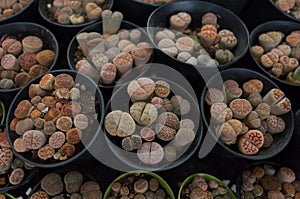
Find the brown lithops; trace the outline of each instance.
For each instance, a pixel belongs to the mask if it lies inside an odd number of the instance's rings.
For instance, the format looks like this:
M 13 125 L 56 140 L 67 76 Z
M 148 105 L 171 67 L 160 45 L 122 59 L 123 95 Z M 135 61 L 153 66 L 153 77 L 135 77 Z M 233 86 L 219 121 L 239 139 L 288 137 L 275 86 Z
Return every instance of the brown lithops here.
M 51 146 L 47 145 L 44 146 L 39 149 L 37 154 L 40 159 L 45 160 L 52 158 L 55 152 L 55 151 Z
M 291 105 L 290 100 L 286 97 L 282 91 L 276 88 L 272 89 L 263 97 L 263 102 L 269 104 L 271 108 L 271 114 L 277 115 L 281 115 L 286 113 L 290 111 L 291 109 Z
M 66 88 L 71 89 L 74 85 L 75 84 L 74 81 L 73 77 L 71 75 L 63 73 L 64 74 L 60 74 L 55 77 L 54 86 L 55 89 L 62 88 Z
M 278 172 L 277 175 L 277 179 L 278 177 L 279 182 L 284 183 L 282 182 L 292 183 L 296 178 L 295 172 L 291 169 L 287 167 L 281 167 Z
M 0 171 L 1 173 L 7 171 L 10 167 L 11 163 L 13 160 L 13 153 L 11 149 L 7 148 L 1 148 L 0 151 L 0 161 L 1 159 L 0 166 Z
M 80 129 L 76 128 L 71 128 L 73 129 L 68 130 L 66 134 L 66 141 L 71 144 L 75 144 L 74 145 L 79 143 L 81 141 L 82 135 L 82 131 Z
M 268 132 L 272 134 L 275 134 L 280 133 L 284 131 L 286 127 L 285 121 L 280 117 L 278 117 L 274 115 L 270 115 L 266 120 L 268 128 Z
M 209 88 L 206 92 L 205 96 L 205 100 L 208 105 L 212 105 L 213 103 L 220 102 L 224 102 L 225 98 L 224 100 L 224 94 L 219 89 L 215 88 Z
M 155 130 L 157 137 L 164 141 L 169 141 L 173 139 L 174 139 L 175 136 L 177 131 L 179 128 L 179 120 L 177 116 L 173 113 L 169 112 L 165 112 L 165 113 L 160 114 L 157 120 L 157 122 L 155 126 Z
M 59 131 L 56 131 L 58 132 L 54 132 L 50 137 L 49 140 L 49 144 L 52 148 L 57 149 L 59 149 L 64 143 L 66 139 L 66 137 L 64 133 Z
M 233 113 L 233 117 L 239 119 L 244 119 L 252 110 L 252 106 L 248 100 L 244 99 L 236 99 L 232 101 L 231 102 L 229 106 Z
M 14 112 L 15 117 L 21 119 L 22 119 L 30 115 L 30 113 L 33 108 L 32 104 L 27 100 L 22 100 L 18 105 Z
M 212 105 L 210 109 L 211 116 L 213 120 L 219 123 L 223 123 L 229 120 L 233 117 L 233 113 L 231 109 L 224 103 L 220 102 L 219 102 L 212 104 Z
M 50 173 L 45 176 L 44 177 L 41 182 L 41 186 L 42 190 L 46 191 L 46 193 L 50 196 L 54 196 L 59 194 L 63 192 L 63 188 L 64 188 L 62 180 L 60 175 L 56 173 Z
M 217 136 L 220 138 L 221 142 L 222 142 L 229 145 L 229 144 L 233 144 L 236 143 L 237 137 L 242 131 L 242 124 L 239 120 L 233 119 L 231 119 L 229 120 L 223 124 L 222 125 L 217 131 Z
M 48 194 L 44 191 L 38 191 L 36 192 L 30 196 L 30 199 L 49 199 L 49 198 Z
M 23 135 L 23 138 L 26 148 L 31 149 L 38 149 L 42 147 L 46 142 L 46 138 L 45 134 L 40 131 L 36 130 L 28 130 L 30 131 L 26 131 Z
M 54 62 L 55 58 L 56 55 L 54 51 L 47 49 L 41 51 L 36 54 L 36 59 L 38 63 L 49 68 L 52 64 Z
M 261 92 L 263 88 L 263 84 L 261 80 L 256 79 L 252 79 L 248 81 L 243 84 L 243 88 L 244 94 L 248 96 L 249 94 L 254 93 L 259 93 Z
M 162 80 L 159 80 L 155 82 L 155 89 L 154 91 L 157 96 L 162 98 L 166 98 L 170 93 L 170 85 L 166 82 Z
M 259 128 L 261 125 L 261 120 L 258 113 L 255 111 L 251 111 L 244 120 L 245 124 L 250 128 Z
M 271 49 L 276 47 L 281 41 L 283 37 L 283 33 L 278 31 L 269 31 L 271 32 L 264 33 L 260 35 L 258 39 L 260 44 L 264 49 L 266 51 L 272 50 Z
M 259 150 L 263 145 L 264 141 L 264 137 L 262 133 L 258 130 L 249 130 L 244 136 L 239 139 L 239 150 L 244 154 L 248 155 L 252 155 L 257 154 Z
M 24 52 L 32 53 L 36 53 L 41 50 L 43 46 L 43 42 L 39 37 L 35 36 L 29 36 L 25 37 L 22 41 L 22 43 Z

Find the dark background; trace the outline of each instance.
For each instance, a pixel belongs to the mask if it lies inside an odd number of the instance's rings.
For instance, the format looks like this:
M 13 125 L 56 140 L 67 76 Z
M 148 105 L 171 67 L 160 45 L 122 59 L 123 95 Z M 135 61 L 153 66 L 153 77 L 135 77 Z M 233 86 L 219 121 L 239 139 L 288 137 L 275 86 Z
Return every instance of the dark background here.
M 183 164 L 173 169 L 166 171 L 156 172 L 164 178 L 170 185 L 176 197 L 181 183 L 188 175 L 195 173 L 207 173 L 215 176 L 221 179 L 227 179 L 231 181 L 231 185 L 235 183 L 240 173 L 243 169 L 256 162 L 232 156 L 217 145 L 213 151 L 206 157 L 200 160 L 197 156 L 198 151 L 187 161 Z M 249 32 L 259 24 L 272 19 L 278 19 L 291 20 L 271 6 L 269 0 L 223 0 L 214 0 L 213 2 L 225 7 L 236 13 L 242 19 L 249 29 Z M 14 191 L 8 192 L 17 197 L 21 195 L 26 198 L 25 193 L 28 187 L 33 187 L 47 172 L 65 170 L 76 167 L 80 170 L 86 172 L 97 180 L 101 187 L 101 189 L 104 193 L 110 182 L 123 172 L 111 169 L 96 160 L 87 152 L 84 156 L 72 163 L 59 168 L 47 169 L 40 169 L 40 174 L 33 178 L 28 185 Z M 57 64 L 54 69 L 68 68 L 66 58 L 68 44 L 80 29 L 66 29 L 54 26 L 43 20 L 39 15 L 36 1 L 32 8 L 20 18 L 15 21 L 28 21 L 37 23 L 42 25 L 49 29 L 56 37 L 60 46 L 59 59 Z M 294 134 L 288 146 L 280 153 L 267 161 L 275 162 L 292 168 L 300 172 L 300 162 L 299 158 L 300 148 L 299 141 L 300 143 L 300 118 L 296 117 Z M 115 0 L 113 10 L 118 10 L 123 12 L 125 19 L 134 22 L 143 27 L 146 27 L 146 21 L 153 8 L 149 10 L 141 10 L 137 4 L 128 4 L 127 0 Z M 243 58 L 231 67 L 240 67 L 252 69 L 261 72 L 251 59 L 248 52 Z M 294 105 L 294 113 L 299 107 L 300 99 L 299 90 L 291 90 L 281 86 L 291 100 Z M 200 94 L 201 90 L 194 79 L 194 89 Z M 4 97 L 4 99 L 7 106 L 13 96 Z M 160 62 L 154 58 L 154 62 Z

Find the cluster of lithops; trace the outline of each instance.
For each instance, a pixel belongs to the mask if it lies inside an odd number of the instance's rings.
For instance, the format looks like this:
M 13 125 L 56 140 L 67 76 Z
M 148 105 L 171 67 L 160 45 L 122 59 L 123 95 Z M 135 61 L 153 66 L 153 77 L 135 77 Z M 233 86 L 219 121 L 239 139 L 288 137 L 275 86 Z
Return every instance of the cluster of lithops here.
M 13 152 L 10 147 L 7 136 L 6 135 L 5 128 L 0 134 L 0 157 L 1 161 L 0 166 L 0 187 L 7 187 L 5 186 L 10 185 L 12 186 L 20 184 L 25 178 L 26 175 L 27 177 L 32 170 L 32 167 L 25 163 L 21 160 L 18 158 L 14 156 Z
M 0 57 L 1 61 L 0 74 L 0 88 L 5 89 L 10 89 L 18 87 L 22 87 L 35 77 L 48 71 L 54 61 L 56 57 L 56 53 L 52 50 L 48 49 L 44 49 L 44 45 L 42 39 L 38 37 L 33 35 L 27 36 L 23 38 L 16 38 L 8 35 L 4 35 L 1 39 L 0 44 Z
M 108 199 L 116 199 L 131 198 L 142 199 L 151 198 L 170 199 L 170 197 L 166 192 L 162 186 L 161 188 L 160 182 L 156 178 L 151 176 L 144 173 L 133 173 L 133 174 L 125 176 L 122 178 L 112 183 L 111 187 L 111 191 L 108 197 Z
M 300 53 L 300 31 L 293 31 L 286 35 L 279 31 L 270 31 L 260 34 L 258 37 L 258 45 L 251 46 L 251 53 L 260 64 L 269 72 L 273 75 L 288 82 L 296 84 L 300 84 L 300 69 L 299 65 Z
M 291 105 L 290 101 L 281 90 L 274 88 L 264 95 L 261 92 L 264 85 L 259 79 L 252 79 L 243 83 L 242 88 L 241 89 L 236 81 L 230 79 L 225 81 L 221 90 L 216 88 L 210 88 L 206 91 L 205 100 L 210 107 L 211 120 L 216 126 L 215 133 L 222 143 L 229 145 L 236 144 L 236 142 L 240 152 L 247 155 L 254 155 L 258 153 L 261 148 L 269 148 L 273 142 L 273 138 L 276 134 L 284 132 L 286 127 L 285 121 L 280 116 L 288 113 L 291 109 Z
M 130 113 L 124 112 L 120 110 L 114 110 L 107 114 L 105 120 L 104 125 L 106 130 L 110 135 L 119 137 L 122 139 L 121 144 L 123 149 L 127 151 L 137 151 L 137 156 L 141 162 L 152 165 L 160 163 L 164 159 L 168 162 L 174 161 L 178 158 L 176 154 L 182 151 L 185 146 L 193 141 L 195 137 L 194 126 L 194 122 L 187 118 L 180 120 L 182 116 L 190 112 L 190 102 L 182 96 L 171 94 L 170 84 L 162 80 L 158 80 L 155 82 L 151 79 L 146 77 L 142 77 L 138 79 L 131 81 L 127 88 L 127 92 L 131 98 Z M 161 144 L 163 142 L 169 144 L 163 148 Z
M 148 62 L 152 54 L 152 47 L 150 43 L 146 42 L 142 31 L 138 29 L 126 30 L 124 29 L 120 30 L 120 26 L 122 22 L 123 16 L 120 12 L 113 12 L 106 10 L 102 12 L 103 24 L 103 34 L 95 32 L 83 32 L 77 35 L 76 38 L 79 44 L 79 51 L 74 56 L 74 61 L 77 63 L 75 67 L 77 71 L 84 73 L 91 77 L 103 85 L 109 85 L 114 83 L 119 78 L 134 67 L 143 65 Z
M 224 183 L 220 183 L 216 181 L 213 179 L 206 179 L 200 176 L 195 176 L 191 181 L 191 182 L 182 188 L 181 195 L 180 199 L 197 199 L 201 198 L 218 199 L 230 199 L 232 198 L 228 192 L 226 185 Z
M 139 0 L 139 1 L 150 4 L 164 4 L 176 1 L 177 0 Z
M 30 197 L 30 199 L 39 199 L 58 198 L 89 198 L 102 199 L 102 193 L 99 184 L 95 181 L 87 179 L 82 173 L 78 171 L 72 170 L 63 175 L 54 172 L 50 173 L 43 177 L 41 181 L 39 190 L 36 190 Z
M 50 16 L 50 20 L 52 20 L 57 23 L 67 25 L 65 24 L 70 24 L 75 25 L 82 24 L 99 19 L 100 19 L 102 11 L 103 10 L 107 8 L 108 1 L 106 0 L 54 0 L 50 2 L 52 3 L 47 4 L 47 6 L 48 12 Z
M 78 149 L 75 147 L 80 143 L 85 131 L 91 122 L 90 115 L 83 113 L 85 105 L 81 100 L 81 95 L 85 95 L 85 91 L 83 89 L 84 85 L 75 84 L 74 79 L 72 76 L 65 73 L 62 73 L 56 76 L 49 74 L 45 74 L 41 79 L 38 84 L 31 84 L 28 91 L 30 99 L 21 100 L 14 111 L 14 119 L 11 120 L 9 129 L 21 137 L 14 140 L 13 145 L 14 148 L 17 152 L 22 153 L 30 151 L 34 157 L 44 161 L 49 159 L 64 160 L 73 156 Z
M 185 12 L 180 12 L 170 17 L 170 29 L 165 29 L 157 32 L 155 36 L 155 41 L 157 45 L 163 52 L 172 57 L 176 58 L 180 61 L 193 65 L 212 66 L 216 66 L 228 63 L 234 59 L 234 55 L 231 51 L 237 44 L 238 40 L 233 32 L 227 29 L 220 29 L 218 22 L 218 17 L 212 12 L 205 13 L 202 17 L 201 22 L 202 26 L 199 28 L 189 28 L 192 18 L 190 14 Z
M 298 0 L 273 0 L 273 1 L 279 9 L 294 17 L 295 19 L 299 20 L 300 18 L 300 1 Z
M 8 1 L 0 1 L 0 20 L 2 20 L 13 15 L 18 13 L 22 10 L 26 8 L 32 1 L 33 0 L 12 0 Z
M 287 167 L 283 167 L 277 168 L 269 164 L 265 164 L 260 166 L 255 166 L 247 170 L 243 170 L 240 183 L 240 193 L 241 198 L 245 198 L 246 199 L 250 198 L 257 199 L 261 198 L 280 199 L 287 199 L 285 198 L 294 199 L 300 199 L 300 181 L 296 180 L 296 176 L 293 170 Z

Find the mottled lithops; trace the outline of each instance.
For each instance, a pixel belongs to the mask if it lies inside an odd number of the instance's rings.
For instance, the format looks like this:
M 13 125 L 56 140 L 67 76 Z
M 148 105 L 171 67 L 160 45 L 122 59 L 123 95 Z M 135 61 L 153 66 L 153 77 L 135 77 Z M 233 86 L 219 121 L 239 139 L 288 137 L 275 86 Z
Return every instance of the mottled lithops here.
M 261 119 L 263 120 L 270 116 L 271 111 L 271 107 L 266 103 L 260 103 L 255 109 L 255 110 Z
M 228 105 L 222 102 L 218 102 L 213 104 L 212 105 L 210 109 L 211 116 L 213 120 L 219 123 L 223 123 L 229 120 L 233 117 L 233 113 L 231 109 L 228 107 L 226 106 Z
M 169 83 L 166 83 L 168 82 L 161 80 L 159 80 L 155 82 L 155 89 L 154 91 L 157 96 L 162 98 L 166 98 L 170 93 L 170 87 Z
M 291 105 L 290 101 L 285 95 L 282 91 L 276 88 L 272 88 L 263 98 L 263 102 L 269 104 L 271 108 L 271 114 L 277 115 L 281 115 L 286 113 L 290 111 L 291 109 Z
M 145 77 L 141 77 L 136 80 L 131 81 L 127 88 L 127 92 L 133 101 L 144 100 L 146 99 L 154 92 L 155 88 L 155 84 L 153 80 L 149 78 Z
M 264 138 L 263 133 L 258 130 L 249 130 L 246 134 L 242 136 L 239 140 L 238 146 L 241 153 L 248 155 L 254 155 L 258 153 L 260 148 L 262 147 L 264 142 Z
M 160 114 L 157 120 L 157 122 L 155 126 L 155 131 L 158 138 L 164 141 L 169 141 L 173 139 L 174 139 L 175 136 L 177 131 L 179 128 L 179 120 L 177 116 L 173 113 L 169 112 L 165 112 L 161 114 Z
M 252 110 L 252 106 L 248 100 L 244 99 L 234 99 L 236 100 L 231 101 L 229 106 L 233 113 L 233 117 L 239 119 L 244 119 Z
M 153 104 L 144 102 L 135 102 L 130 108 L 130 113 L 133 119 L 139 124 L 144 126 L 145 125 L 149 125 L 153 123 L 157 118 L 158 114 L 157 110 Z
M 269 31 L 271 32 L 264 33 L 260 35 L 259 35 L 258 39 L 260 44 L 264 49 L 266 51 L 268 51 L 280 44 L 284 35 L 282 32 L 276 31 Z
M 241 134 L 242 130 L 243 127 L 241 122 L 238 120 L 234 119 L 230 119 L 219 127 L 217 131 L 217 136 L 220 138 L 221 142 L 222 142 L 229 145 L 229 144 L 233 144 L 236 142 L 237 138 L 238 135 Z
M 122 148 L 127 151 L 130 151 L 138 149 L 142 146 L 142 140 L 141 136 L 137 135 L 131 135 L 131 136 L 123 138 L 122 143 Z
M 213 103 L 220 102 L 224 102 L 224 95 L 221 90 L 220 90 L 216 88 L 210 88 L 206 91 L 205 96 L 205 100 L 207 104 L 211 106 Z
M 26 131 L 23 135 L 23 138 L 25 145 L 28 149 L 33 149 L 33 150 L 41 148 L 45 143 L 46 143 L 47 139 L 44 133 L 38 130 L 28 130 L 30 131 Z
M 64 182 L 66 191 L 71 194 L 72 193 L 79 192 L 83 182 L 83 176 L 80 172 L 76 171 L 69 171 L 64 177 Z
M 48 195 L 53 196 L 58 195 L 58 194 L 62 193 L 64 186 L 63 187 L 63 182 L 60 175 L 56 173 L 49 173 L 42 179 L 41 184 L 41 188 L 45 191 L 46 191 Z
M 257 79 L 252 79 L 248 81 L 243 84 L 243 91 L 246 96 L 247 96 L 253 93 L 259 93 L 261 92 L 263 88 L 263 84 L 261 80 Z
M 11 149 L 7 148 L 1 148 L 0 151 L 0 161 L 1 159 L 0 166 L 0 172 L 2 173 L 8 170 L 10 167 L 13 160 L 13 153 Z
M 116 136 L 123 137 L 131 135 L 135 132 L 136 125 L 130 114 L 117 110 L 109 113 L 105 118 L 104 125 L 107 132 L 111 135 Z

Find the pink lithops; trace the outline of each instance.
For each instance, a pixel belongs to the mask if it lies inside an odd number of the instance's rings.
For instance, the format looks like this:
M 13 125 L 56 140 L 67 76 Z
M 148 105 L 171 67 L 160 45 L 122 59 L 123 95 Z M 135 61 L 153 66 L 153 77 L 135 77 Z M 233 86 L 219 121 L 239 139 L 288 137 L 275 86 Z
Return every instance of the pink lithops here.
M 45 144 L 47 139 L 45 135 L 45 134 L 40 131 L 36 130 L 29 130 L 23 134 L 23 138 L 26 148 L 35 150 L 40 148 Z
M 173 139 L 174 139 L 175 136 L 177 131 L 179 128 L 179 120 L 177 116 L 173 113 L 169 112 L 165 112 L 161 114 L 160 114 L 157 120 L 157 122 L 155 126 L 155 130 L 157 137 L 164 141 L 169 141 Z
M 281 167 L 278 172 L 277 175 L 278 180 L 282 183 L 284 182 L 291 183 L 296 179 L 296 176 L 293 170 L 287 167 Z
M 152 165 L 157 164 L 163 160 L 164 155 L 164 151 L 160 144 L 159 144 L 155 142 L 146 142 L 138 149 L 137 154 L 138 157 L 143 163 L 147 164 L 151 164 Z
M 280 133 L 284 131 L 286 127 L 285 121 L 280 117 L 278 117 L 274 115 L 269 115 L 271 116 L 267 117 L 266 121 L 268 126 L 268 132 L 272 134 Z
M 133 101 L 144 100 L 148 98 L 154 91 L 155 89 L 155 84 L 153 80 L 149 78 L 145 77 L 143 77 L 136 80 L 131 81 L 127 88 L 127 92 Z
M 244 119 L 252 110 L 252 106 L 249 101 L 248 101 L 245 99 L 236 99 L 232 101 L 231 102 L 229 106 L 233 113 L 233 117 L 239 119 Z
M 0 165 L 0 169 L 1 173 L 7 171 L 10 167 L 11 163 L 13 160 L 13 153 L 11 149 L 7 148 L 1 148 L 0 151 L 0 161 L 1 159 Z
M 281 115 L 286 113 L 290 111 L 291 109 L 291 105 L 290 101 L 284 94 L 281 90 L 274 88 L 275 89 L 271 89 L 263 98 L 263 102 L 264 102 L 270 105 L 271 109 L 271 114 L 277 115 Z
M 131 51 L 132 57 L 133 57 L 135 66 L 140 66 L 147 63 L 149 60 L 151 56 L 153 51 L 152 47 L 149 43 L 145 42 L 141 42 L 137 44 L 136 48 Z
M 25 174 L 24 170 L 21 168 L 18 168 L 14 169 L 11 173 L 9 177 L 9 181 L 12 185 L 16 185 L 21 183 L 24 178 Z
M 117 69 L 115 65 L 111 63 L 107 63 L 103 65 L 101 69 L 100 75 L 101 81 L 104 84 L 112 84 L 114 81 L 116 77 L 117 73 Z
M 208 47 L 212 45 L 217 40 L 218 36 L 217 30 L 215 26 L 207 24 L 202 27 L 201 30 L 198 34 L 201 43 L 204 47 Z
M 4 55 L 1 59 L 1 67 L 2 65 L 3 69 L 10 70 L 19 71 L 20 67 L 18 63 L 18 61 L 16 57 L 14 55 L 10 54 L 8 54 Z
M 61 147 L 64 143 L 66 139 L 66 137 L 64 133 L 59 131 L 56 131 L 58 132 L 54 132 L 50 137 L 49 140 L 49 144 L 52 148 L 57 149 Z
M 243 93 L 243 90 L 241 88 L 237 87 L 231 87 L 227 89 L 226 90 L 226 101 L 227 103 L 233 100 L 241 97 Z
M 192 19 L 189 13 L 184 12 L 180 12 L 175 15 L 172 15 L 170 19 L 170 23 L 171 29 L 178 31 L 179 31 L 183 32 L 189 25 L 190 24 Z
M 211 116 L 213 120 L 219 123 L 223 123 L 229 120 L 233 117 L 233 113 L 231 109 L 228 106 L 227 108 L 227 104 L 220 102 L 219 102 L 212 104 L 212 105 L 210 109 Z
M 113 63 L 116 67 L 120 75 L 122 75 L 126 73 L 127 72 L 132 69 L 133 63 L 133 59 L 130 53 L 122 52 L 124 53 L 120 53 L 114 58 Z
M 219 89 L 215 88 L 209 88 L 206 92 L 205 96 L 205 100 L 207 104 L 211 106 L 214 103 L 219 102 L 223 102 L 225 101 L 224 94 Z
M 146 141 L 150 142 L 154 140 L 155 138 L 155 133 L 151 128 L 145 127 L 141 129 L 140 132 L 140 136 Z

